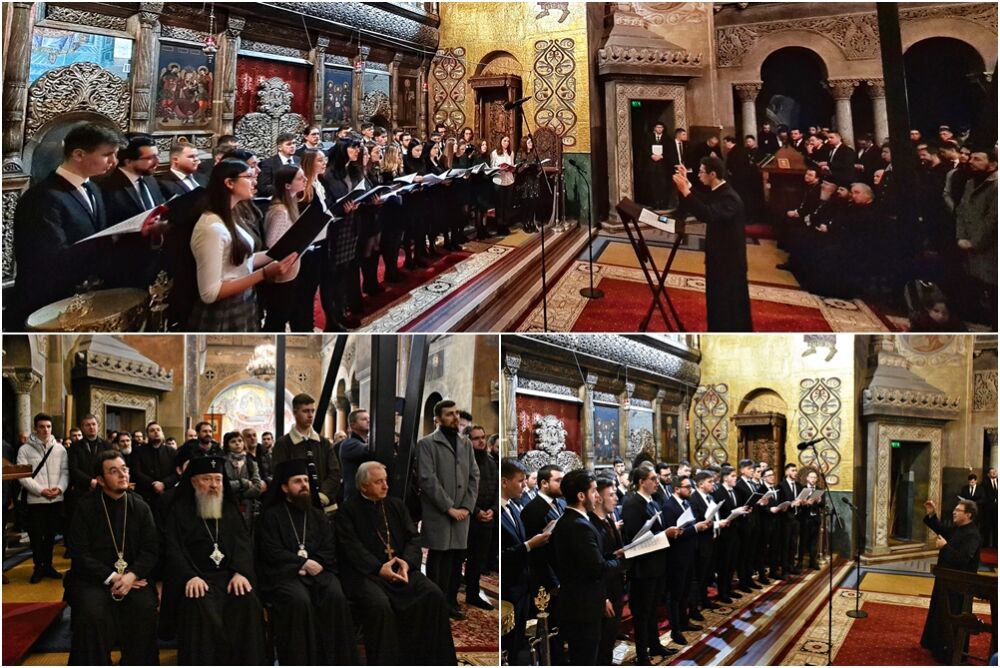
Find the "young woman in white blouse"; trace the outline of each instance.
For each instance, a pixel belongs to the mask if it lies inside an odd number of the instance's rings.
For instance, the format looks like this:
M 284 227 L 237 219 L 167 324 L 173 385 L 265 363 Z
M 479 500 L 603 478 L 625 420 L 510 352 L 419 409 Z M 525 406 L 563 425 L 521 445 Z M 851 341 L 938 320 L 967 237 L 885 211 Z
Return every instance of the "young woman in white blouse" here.
M 281 165 L 274 174 L 272 201 L 264 218 L 265 247 L 272 248 L 291 227 L 300 214 L 299 200 L 306 186 L 306 177 L 299 165 Z M 312 321 L 300 322 L 295 309 L 296 303 L 297 277 L 300 270 L 301 260 L 297 260 L 288 275 L 262 286 L 259 292 L 265 309 L 264 332 L 284 333 L 289 323 L 293 332 L 312 332 Z
M 502 135 L 499 146 L 490 154 L 490 167 L 501 169 L 493 175 L 493 181 L 496 198 L 495 210 L 497 233 L 501 235 L 510 235 L 509 223 L 512 214 L 515 177 L 513 169 L 514 165 L 514 155 L 511 145 L 511 139 L 509 135 Z
M 239 203 L 251 199 L 255 191 L 256 173 L 246 162 L 238 160 L 222 160 L 213 170 L 208 187 L 208 207 L 194 226 L 190 244 L 196 262 L 199 297 L 189 317 L 188 330 L 192 332 L 259 331 L 260 326 L 254 288 L 258 283 L 286 278 L 292 271 L 298 258 L 294 253 L 276 263 L 262 252 L 253 253 L 253 239 L 237 221 Z

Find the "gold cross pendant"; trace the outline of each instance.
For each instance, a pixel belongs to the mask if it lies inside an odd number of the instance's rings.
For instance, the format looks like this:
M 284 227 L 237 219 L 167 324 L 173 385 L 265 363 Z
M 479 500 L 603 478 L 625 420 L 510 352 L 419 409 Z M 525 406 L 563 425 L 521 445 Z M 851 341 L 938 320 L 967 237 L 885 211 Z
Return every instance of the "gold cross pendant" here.
M 129 564 L 124 560 L 123 555 L 119 552 L 118 558 L 114 564 L 114 567 L 117 573 L 120 575 L 124 574 Z

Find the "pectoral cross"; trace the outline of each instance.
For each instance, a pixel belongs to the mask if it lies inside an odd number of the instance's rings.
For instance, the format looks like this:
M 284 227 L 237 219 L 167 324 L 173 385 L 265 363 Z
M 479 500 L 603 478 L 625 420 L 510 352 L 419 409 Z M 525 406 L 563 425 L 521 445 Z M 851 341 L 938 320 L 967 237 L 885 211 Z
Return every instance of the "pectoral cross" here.
M 114 564 L 114 567 L 117 573 L 120 575 L 124 574 L 129 564 L 124 560 L 123 555 L 119 552 L 118 557 Z
M 387 542 L 384 551 L 387 557 L 387 560 L 392 560 L 394 557 L 394 551 L 390 543 Z
M 215 564 L 217 568 L 225 557 L 225 556 L 219 549 L 217 543 L 213 543 L 213 552 L 208 556 Z

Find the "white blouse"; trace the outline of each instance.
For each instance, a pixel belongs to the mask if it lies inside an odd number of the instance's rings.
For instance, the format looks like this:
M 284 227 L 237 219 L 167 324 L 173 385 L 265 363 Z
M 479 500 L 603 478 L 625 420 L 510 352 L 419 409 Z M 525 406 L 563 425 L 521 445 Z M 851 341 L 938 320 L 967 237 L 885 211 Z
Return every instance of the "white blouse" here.
M 497 168 L 503 165 L 515 166 L 514 157 L 512 154 L 500 154 L 495 150 L 491 153 L 490 160 L 490 164 L 491 168 Z M 506 186 L 512 186 L 516 180 L 513 171 L 499 171 L 493 175 L 492 181 L 495 185 Z
M 267 211 L 264 224 L 265 230 L 265 245 L 269 248 L 273 247 L 292 226 L 295 221 L 291 219 L 287 208 L 283 205 L 272 205 Z M 301 266 L 301 260 L 297 260 L 294 265 L 289 275 L 275 281 L 279 283 L 292 282 L 297 276 Z
M 201 300 L 207 304 L 214 303 L 217 299 L 223 282 L 242 278 L 253 272 L 255 254 L 249 253 L 244 262 L 235 266 L 231 262 L 231 252 L 232 238 L 221 218 L 214 213 L 206 212 L 198 220 L 193 230 L 190 246 L 196 262 L 198 287 Z M 243 237 L 249 248 L 253 249 L 253 238 L 237 224 L 236 231 Z

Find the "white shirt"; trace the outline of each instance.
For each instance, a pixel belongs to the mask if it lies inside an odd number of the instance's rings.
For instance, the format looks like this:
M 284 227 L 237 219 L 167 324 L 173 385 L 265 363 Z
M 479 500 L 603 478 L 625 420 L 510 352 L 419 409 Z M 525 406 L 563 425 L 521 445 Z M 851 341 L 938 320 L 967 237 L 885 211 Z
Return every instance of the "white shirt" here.
M 187 175 L 175 169 L 171 168 L 170 171 L 172 173 L 181 181 L 185 188 L 191 191 L 198 187 L 196 182 L 193 181 L 193 175 Z
M 88 208 L 93 212 L 93 204 L 90 198 L 90 194 L 84 186 L 89 180 L 78 175 L 66 169 L 61 165 L 56 168 L 56 173 L 70 183 L 83 197 L 88 204 Z
M 495 149 L 490 156 L 490 164 L 491 168 L 497 168 L 503 165 L 508 165 L 513 166 L 515 163 L 513 154 L 499 154 Z M 515 178 L 513 171 L 499 171 L 493 175 L 492 181 L 495 185 L 506 186 L 510 186 L 514 184 Z
M 553 498 L 539 491 L 537 495 L 544 499 L 549 506 L 558 511 L 559 509 L 555 502 Z
M 568 506 L 568 508 L 577 512 L 583 516 L 584 518 L 589 520 L 589 518 L 586 512 L 578 509 L 578 508 L 572 506 Z
M 190 243 L 191 249 L 196 261 L 199 295 L 203 303 L 210 304 L 216 301 L 223 282 L 245 277 L 253 271 L 254 253 L 250 252 L 242 264 L 234 266 L 231 262 L 231 252 L 232 238 L 220 217 L 213 213 L 207 212 L 200 217 L 193 230 Z M 252 250 L 253 238 L 237 224 L 235 228 Z

